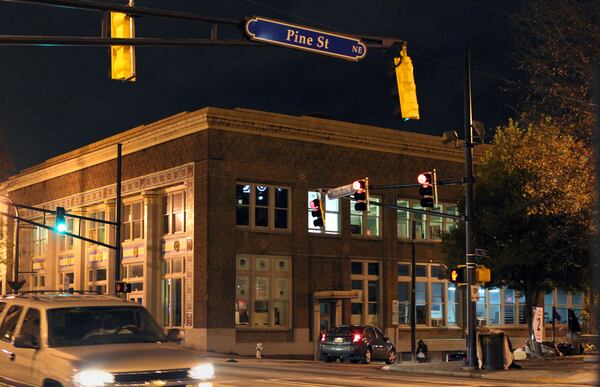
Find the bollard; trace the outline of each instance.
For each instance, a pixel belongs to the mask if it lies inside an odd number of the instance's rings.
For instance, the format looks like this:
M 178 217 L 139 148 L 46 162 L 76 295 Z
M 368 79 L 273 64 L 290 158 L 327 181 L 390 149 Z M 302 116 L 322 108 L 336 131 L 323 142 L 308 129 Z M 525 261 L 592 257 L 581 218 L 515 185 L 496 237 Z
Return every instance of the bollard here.
M 257 343 L 256 346 L 256 357 L 257 359 L 261 359 L 262 357 L 263 346 L 262 343 Z

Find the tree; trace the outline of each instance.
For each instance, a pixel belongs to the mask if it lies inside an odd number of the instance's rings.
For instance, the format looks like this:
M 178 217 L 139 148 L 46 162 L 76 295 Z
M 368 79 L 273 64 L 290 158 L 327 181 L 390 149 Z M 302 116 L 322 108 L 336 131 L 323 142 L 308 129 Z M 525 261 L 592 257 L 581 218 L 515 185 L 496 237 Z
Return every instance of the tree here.
M 593 111 L 592 96 L 593 64 L 600 62 L 600 2 L 596 0 L 527 0 L 521 11 L 513 17 L 513 21 L 516 52 L 514 58 L 517 63 L 517 68 L 523 75 L 523 80 L 514 85 L 513 90 L 517 92 L 522 103 L 521 110 L 538 117 L 545 115 L 554 117 L 561 125 L 563 129 L 579 138 L 589 142 L 595 120 Z
M 477 178 L 475 186 L 475 213 L 474 226 L 475 246 L 488 250 L 490 258 L 484 264 L 492 269 L 492 286 L 506 286 L 521 291 L 526 295 L 527 311 L 531 314 L 531 306 L 543 304 L 543 293 L 557 287 L 573 291 L 582 290 L 587 286 L 591 252 L 590 241 L 594 186 L 593 174 L 588 167 L 590 152 L 583 142 L 566 133 L 549 118 L 543 118 L 528 124 L 510 120 L 507 126 L 498 129 L 492 146 L 485 152 L 477 169 Z M 453 263 L 464 262 L 464 225 L 443 236 L 443 247 Z M 528 324 L 532 319 L 527 316 Z

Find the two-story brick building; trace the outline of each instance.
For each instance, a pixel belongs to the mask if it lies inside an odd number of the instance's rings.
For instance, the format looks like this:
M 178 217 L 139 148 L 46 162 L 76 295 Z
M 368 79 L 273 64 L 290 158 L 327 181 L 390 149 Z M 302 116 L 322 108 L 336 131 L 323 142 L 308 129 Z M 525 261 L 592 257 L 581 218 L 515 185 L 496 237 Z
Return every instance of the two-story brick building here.
M 416 299 L 418 338 L 425 340 L 433 352 L 464 349 L 462 291 L 438 276 L 444 260 L 439 247 L 442 232 L 454 226 L 454 221 L 437 216 L 408 214 L 404 211 L 372 205 L 369 212 L 356 212 L 348 199 L 325 200 L 325 228 L 313 227 L 307 205 L 320 189 L 343 185 L 368 175 L 371 185 L 413 183 L 420 172 L 436 169 L 439 179 L 461 178 L 463 171 L 463 149 L 442 144 L 441 138 L 307 116 L 290 116 L 243 109 L 206 108 L 138 127 L 59 156 L 25 170 L 1 184 L 0 190 L 15 202 L 52 210 L 59 206 L 71 213 L 102 219 L 115 219 L 116 143 L 123 144 L 123 248 L 122 277 L 134 287 L 128 298 L 144 304 L 164 327 L 181 327 L 185 332 L 185 345 L 227 353 L 251 354 L 257 342 L 263 342 L 265 354 L 310 357 L 314 352 L 320 330 L 342 323 L 366 323 L 381 326 L 402 352 L 410 350 L 408 318 L 412 245 L 409 222 L 416 219 Z M 113 289 L 115 256 L 110 249 L 24 225 L 20 228 L 19 265 L 28 289 L 61 289 L 69 287 L 111 293 Z M 479 320 L 508 329 L 516 336 L 524 337 L 524 298 L 510 289 L 482 289 L 478 310 Z M 418 208 L 418 188 L 408 189 L 371 189 L 370 200 L 384 204 Z M 70 232 L 112 244 L 115 238 L 113 228 L 98 222 L 69 219 Z M 3 252 L 8 258 L 7 274 L 2 283 L 4 288 L 12 270 L 14 224 L 3 219 Z M 459 188 L 441 188 L 439 211 L 455 214 Z M 553 300 L 564 302 L 564 308 L 583 304 L 578 295 L 555 292 Z M 392 325 L 392 300 L 400 302 L 399 326 Z M 21 216 L 42 221 L 40 213 L 21 210 Z

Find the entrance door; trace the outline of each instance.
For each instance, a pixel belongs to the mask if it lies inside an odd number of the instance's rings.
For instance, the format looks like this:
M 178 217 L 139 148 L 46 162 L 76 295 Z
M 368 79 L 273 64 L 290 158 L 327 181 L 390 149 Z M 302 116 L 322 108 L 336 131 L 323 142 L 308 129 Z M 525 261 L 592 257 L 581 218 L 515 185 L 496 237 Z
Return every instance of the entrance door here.
M 331 329 L 336 325 L 336 314 L 335 301 L 324 300 L 319 303 L 320 313 L 319 332 L 327 332 Z

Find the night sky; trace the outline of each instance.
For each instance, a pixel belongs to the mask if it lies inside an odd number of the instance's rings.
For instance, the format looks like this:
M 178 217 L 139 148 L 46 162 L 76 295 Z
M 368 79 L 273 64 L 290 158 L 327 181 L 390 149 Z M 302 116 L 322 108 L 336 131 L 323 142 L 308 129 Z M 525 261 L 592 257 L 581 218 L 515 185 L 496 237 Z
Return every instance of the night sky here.
M 22 169 L 119 132 L 184 111 L 191 111 L 207 106 L 230 108 L 241 107 L 297 115 L 317 112 L 327 114 L 333 119 L 437 135 L 451 128 L 463 132 L 463 69 L 464 47 L 471 46 L 474 118 L 493 128 L 515 116 L 515 103 L 502 88 L 507 85 L 502 79 L 515 80 L 509 13 L 518 11 L 521 2 L 516 0 L 394 0 L 386 1 L 312 0 L 298 1 L 250 0 L 188 1 L 178 0 L 137 0 L 136 6 L 184 11 L 229 18 L 243 18 L 256 15 L 353 35 L 387 36 L 408 40 L 408 52 L 413 61 L 421 116 L 421 121 L 405 122 L 393 115 L 395 101 L 389 96 L 394 80 L 388 76 L 388 63 L 391 53 L 372 49 L 362 61 L 356 63 L 311 53 L 270 46 L 258 47 L 203 47 L 181 48 L 137 47 L 137 83 L 122 83 L 108 79 L 109 64 L 108 47 L 42 47 L 0 46 L 0 127 L 5 131 L 17 169 Z M 101 13 L 0 1 L 0 35 L 59 35 L 100 36 Z M 144 17 L 136 19 L 137 37 L 210 38 L 209 24 Z M 221 38 L 243 38 L 242 32 L 233 27 L 222 27 Z

